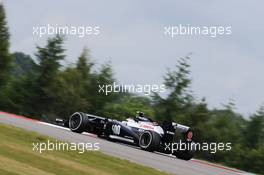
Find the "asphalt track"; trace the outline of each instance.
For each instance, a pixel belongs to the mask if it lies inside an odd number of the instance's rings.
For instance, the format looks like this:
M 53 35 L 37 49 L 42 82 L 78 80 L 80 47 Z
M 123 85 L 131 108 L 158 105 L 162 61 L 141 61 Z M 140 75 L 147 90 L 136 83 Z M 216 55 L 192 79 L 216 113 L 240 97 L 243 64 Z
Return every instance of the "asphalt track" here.
M 180 160 L 170 156 L 158 153 L 152 153 L 138 149 L 138 148 L 122 144 L 112 142 L 99 138 L 94 135 L 87 133 L 80 134 L 74 133 L 65 128 L 31 119 L 25 117 L 7 113 L 3 112 L 0 112 L 0 123 L 8 124 L 45 135 L 49 136 L 62 141 L 66 141 L 76 143 L 94 143 L 98 142 L 100 147 L 100 151 L 106 154 L 128 160 L 140 164 L 157 169 L 161 171 L 167 172 L 171 174 L 182 175 L 229 175 L 248 174 L 248 173 L 235 169 L 195 159 L 188 161 Z

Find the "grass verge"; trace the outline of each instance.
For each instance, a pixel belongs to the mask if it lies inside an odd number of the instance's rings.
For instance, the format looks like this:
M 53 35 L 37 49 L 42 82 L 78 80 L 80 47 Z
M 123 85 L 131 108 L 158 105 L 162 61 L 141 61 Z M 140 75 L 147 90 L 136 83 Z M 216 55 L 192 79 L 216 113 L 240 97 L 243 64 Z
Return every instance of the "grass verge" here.
M 164 173 L 154 169 L 146 167 L 124 160 L 112 157 L 96 151 L 90 151 L 80 154 L 74 151 L 48 151 L 41 153 L 32 150 L 32 143 L 40 142 L 45 142 L 48 140 L 55 142 L 57 140 L 21 129 L 7 125 L 0 124 L 0 174 L 3 175 L 52 175 L 56 174 L 61 175 L 110 175 L 145 175 L 149 174 L 154 175 L 166 175 Z

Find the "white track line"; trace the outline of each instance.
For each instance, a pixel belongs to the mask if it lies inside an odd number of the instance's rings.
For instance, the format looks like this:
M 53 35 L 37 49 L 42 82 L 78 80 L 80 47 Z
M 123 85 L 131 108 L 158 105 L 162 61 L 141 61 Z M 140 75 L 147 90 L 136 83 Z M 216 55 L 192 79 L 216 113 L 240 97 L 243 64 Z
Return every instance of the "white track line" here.
M 39 121 L 38 123 L 49 126 L 61 129 L 65 130 L 70 131 L 70 129 L 65 127 L 60 126 L 53 124 Z M 81 134 L 93 137 L 97 137 L 95 134 L 87 133 L 88 132 L 84 132 Z

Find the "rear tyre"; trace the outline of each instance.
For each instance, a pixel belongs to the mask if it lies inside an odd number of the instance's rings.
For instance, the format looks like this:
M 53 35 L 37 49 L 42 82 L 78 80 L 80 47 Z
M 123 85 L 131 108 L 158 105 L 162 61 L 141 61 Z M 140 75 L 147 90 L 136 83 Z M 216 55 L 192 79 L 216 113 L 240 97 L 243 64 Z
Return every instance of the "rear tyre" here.
M 151 131 L 144 131 L 140 136 L 139 141 L 139 145 L 141 149 L 149 151 L 155 151 L 159 149 L 160 143 L 161 140 L 160 135 L 155 132 Z
M 72 114 L 69 119 L 69 126 L 70 130 L 77 133 L 81 133 L 85 131 L 85 129 L 87 126 L 89 122 L 89 117 L 83 113 L 79 112 L 75 112 L 77 113 Z
M 192 152 L 188 151 L 183 151 L 185 152 L 178 152 L 176 155 L 177 158 L 180 159 L 188 161 L 189 160 L 193 158 L 194 154 Z
M 180 150 L 174 154 L 177 158 L 184 160 L 189 160 L 193 158 L 195 152 L 195 148 L 194 144 L 191 144 L 195 142 L 193 142 L 187 143 L 189 145 L 188 147 L 192 149 L 188 149 L 180 151 Z

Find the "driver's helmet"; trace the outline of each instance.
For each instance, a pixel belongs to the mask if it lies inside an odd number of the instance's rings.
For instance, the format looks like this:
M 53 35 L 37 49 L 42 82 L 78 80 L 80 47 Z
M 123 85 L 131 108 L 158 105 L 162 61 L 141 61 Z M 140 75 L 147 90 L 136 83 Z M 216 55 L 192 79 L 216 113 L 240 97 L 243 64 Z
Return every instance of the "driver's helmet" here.
M 137 111 L 137 114 L 135 120 L 138 121 L 146 121 L 146 122 L 150 120 L 146 117 L 145 118 L 145 114 L 143 112 Z
M 137 116 L 140 117 L 145 117 L 145 114 L 143 112 L 137 111 Z

